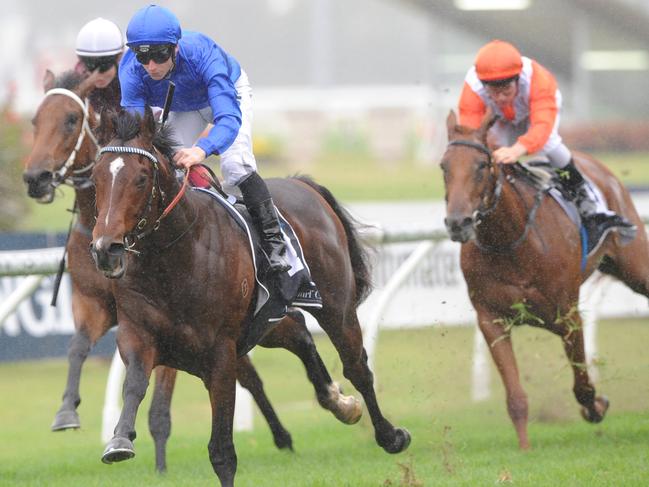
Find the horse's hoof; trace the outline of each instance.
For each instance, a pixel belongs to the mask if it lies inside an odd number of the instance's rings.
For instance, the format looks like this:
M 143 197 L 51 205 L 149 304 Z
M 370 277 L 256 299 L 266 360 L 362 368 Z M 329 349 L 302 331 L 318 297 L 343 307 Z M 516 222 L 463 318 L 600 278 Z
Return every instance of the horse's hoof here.
M 69 429 L 80 429 L 80 420 L 78 415 L 75 410 L 58 411 L 51 426 L 51 431 L 61 431 Z
M 113 464 L 111 463 L 127 460 L 133 458 L 135 454 L 133 443 L 129 439 L 122 437 L 113 437 L 108 444 L 102 455 L 102 462 L 106 464 Z
M 394 454 L 399 453 L 407 449 L 410 444 L 411 440 L 411 436 L 409 432 L 404 428 L 395 428 L 395 437 L 394 441 L 390 444 L 386 445 L 381 445 L 387 453 Z
M 596 408 L 592 409 L 593 410 L 583 407 L 581 409 L 581 414 L 584 419 L 589 422 L 594 424 L 599 423 L 603 420 L 608 409 L 610 404 L 609 400 L 604 396 L 600 396 L 595 399 L 595 405 L 601 404 L 601 412 L 597 412 Z
M 360 401 L 353 396 L 347 396 L 342 393 L 342 388 L 337 382 L 333 382 L 328 387 L 329 393 L 328 397 L 320 403 L 322 406 L 331 411 L 334 416 L 340 421 L 345 424 L 350 425 L 357 423 L 362 416 L 362 405 Z
M 291 452 L 295 451 L 293 450 L 292 437 L 288 431 L 282 431 L 284 432 L 274 435 L 274 442 L 277 448 L 281 450 L 284 449 L 290 450 Z

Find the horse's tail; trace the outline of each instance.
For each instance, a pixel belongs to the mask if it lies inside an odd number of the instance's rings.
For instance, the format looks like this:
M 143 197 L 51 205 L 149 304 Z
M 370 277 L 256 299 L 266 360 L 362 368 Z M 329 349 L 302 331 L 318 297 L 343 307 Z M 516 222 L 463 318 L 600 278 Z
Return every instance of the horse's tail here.
M 332 209 L 342 224 L 347 237 L 348 249 L 355 278 L 356 290 L 356 307 L 368 296 L 372 289 L 371 274 L 369 262 L 370 258 L 368 250 L 369 247 L 362 244 L 361 239 L 359 235 L 358 228 L 362 226 L 346 209 L 342 207 L 330 191 L 326 188 L 320 185 L 308 176 L 301 175 L 293 177 L 314 189 L 317 193 L 321 195 Z

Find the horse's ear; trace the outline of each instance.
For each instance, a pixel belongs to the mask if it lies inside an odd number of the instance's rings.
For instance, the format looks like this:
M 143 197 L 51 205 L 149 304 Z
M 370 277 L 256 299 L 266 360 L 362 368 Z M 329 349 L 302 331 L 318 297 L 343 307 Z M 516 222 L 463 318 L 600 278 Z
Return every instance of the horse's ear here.
M 452 110 L 450 110 L 449 114 L 446 121 L 448 135 L 449 141 L 451 138 L 451 134 L 453 134 L 454 133 L 457 126 L 457 118 L 455 112 Z
M 142 121 L 141 128 L 140 132 L 145 139 L 150 141 L 154 138 L 155 132 L 156 127 L 155 120 L 151 107 L 147 105 L 144 110 L 144 117 Z
M 52 71 L 48 69 L 47 69 L 44 76 L 43 80 L 43 84 L 44 92 L 48 91 L 54 87 L 55 77 Z
M 494 124 L 497 121 L 498 117 L 493 111 L 491 107 L 487 107 L 487 109 L 480 126 L 477 131 L 477 135 L 481 141 L 486 141 L 487 134 L 489 130 Z
M 97 129 L 96 133 L 98 142 L 100 146 L 106 145 L 113 137 L 115 130 L 116 117 L 117 115 L 115 111 L 110 109 L 105 109 L 101 111 L 100 119 L 100 123 Z
M 86 97 L 89 93 L 95 89 L 96 82 L 99 76 L 99 69 L 93 72 L 79 84 L 78 91 L 77 89 L 79 95 L 82 99 Z

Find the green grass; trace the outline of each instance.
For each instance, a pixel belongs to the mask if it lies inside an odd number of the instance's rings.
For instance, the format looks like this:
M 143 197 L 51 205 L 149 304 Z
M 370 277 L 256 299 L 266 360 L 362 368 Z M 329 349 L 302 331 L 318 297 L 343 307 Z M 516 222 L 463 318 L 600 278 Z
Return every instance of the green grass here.
M 427 200 L 443 198 L 443 185 L 438 165 L 434 163 L 426 165 L 412 161 L 388 161 L 378 162 L 365 157 L 350 155 L 342 155 L 337 157 L 326 157 L 302 165 L 286 165 L 260 162 L 259 169 L 263 177 L 282 177 L 298 173 L 312 176 L 321 184 L 329 188 L 341 202 Z M 21 230 L 38 231 L 66 231 L 69 224 L 70 216 L 65 210 L 72 206 L 74 193 L 69 187 L 59 189 L 55 202 L 46 206 L 30 201 L 30 213 L 21 223 Z M 598 157 L 605 162 L 624 183 L 630 185 L 649 185 L 649 153 L 632 153 L 630 154 L 599 154 Z
M 513 334 L 524 387 L 529 395 L 531 452 L 520 452 L 503 402 L 503 389 L 492 365 L 492 398 L 478 404 L 470 401 L 470 378 L 473 328 L 430 328 L 400 332 L 382 331 L 378 342 L 377 393 L 386 417 L 410 430 L 413 440 L 407 452 L 394 456 L 384 453 L 373 441 L 373 431 L 366 412 L 359 425 L 342 426 L 327 412 L 319 409 L 298 359 L 283 351 L 256 349 L 253 358 L 280 417 L 293 436 L 296 453 L 278 452 L 260 415 L 256 414 L 254 431 L 234 434 L 239 462 L 237 486 L 471 486 L 510 483 L 523 486 L 644 485 L 649 477 L 649 358 L 646 352 L 649 328 L 642 320 L 600 324 L 599 336 L 600 392 L 607 395 L 612 402 L 607 418 L 599 426 L 584 423 L 571 392 L 572 375 L 558 338 L 545 331 L 518 327 Z M 105 361 L 89 360 L 82 380 L 81 431 L 49 433 L 49 425 L 58 406 L 67 366 L 63 360 L 46 361 L 0 365 L 0 439 L 0 485 L 59 486 L 214 485 L 215 478 L 206 455 L 211 411 L 206 393 L 198 379 L 181 373 L 172 405 L 173 429 L 168 449 L 169 473 L 162 478 L 153 473 L 153 448 L 146 424 L 148 395 L 137 420 L 136 458 L 127 462 L 105 467 L 99 460 L 103 447 L 99 440 L 100 417 L 108 365 Z M 318 346 L 334 379 L 341 380 L 341 366 L 328 340 L 318 336 Z M 347 394 L 355 390 L 343 379 Z

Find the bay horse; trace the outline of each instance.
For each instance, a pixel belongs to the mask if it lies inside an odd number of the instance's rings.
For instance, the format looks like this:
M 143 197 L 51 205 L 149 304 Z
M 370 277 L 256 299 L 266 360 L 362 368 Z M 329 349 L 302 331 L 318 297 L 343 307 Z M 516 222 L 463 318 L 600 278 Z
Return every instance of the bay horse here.
M 183 189 L 174 173 L 169 142 L 164 131 L 157 133 L 151 110 L 147 108 L 143 117 L 124 112 L 114 117 L 102 117 L 102 130 L 114 134 L 114 139 L 102 150 L 93 174 L 96 191 L 97 218 L 93 233 L 92 250 L 98 269 L 112 280 L 119 321 L 118 346 L 127 368 L 124 390 L 124 407 L 113 438 L 103 453 L 115 460 L 127 459 L 133 450 L 134 426 L 137 409 L 145 393 L 151 369 L 160 364 L 186 371 L 201 378 L 208 391 L 212 408 L 212 430 L 208 448 L 211 464 L 222 485 L 233 486 L 237 460 L 232 435 L 237 341 L 242 333 L 242 325 L 253 308 L 254 266 L 246 235 L 224 208 L 203 192 Z M 341 359 L 345 376 L 363 396 L 374 427 L 376 442 L 389 453 L 399 453 L 409 446 L 410 436 L 406 429 L 394 427 L 381 413 L 374 389 L 372 373 L 368 366 L 356 310 L 370 289 L 366 250 L 361 244 L 352 219 L 328 190 L 305 177 L 268 180 L 269 189 L 279 210 L 289 221 L 299 238 L 314 281 L 322 294 L 323 308 L 312 313 L 331 340 Z
M 80 421 L 77 409 L 81 401 L 79 388 L 82 366 L 88 354 L 97 341 L 118 323 L 115 304 L 110 281 L 97 271 L 89 251 L 92 231 L 95 221 L 95 189 L 90 178 L 97 153 L 97 143 L 94 133 L 97 117 L 86 101 L 94 86 L 94 77 L 84 79 L 70 70 L 57 78 L 48 70 L 44 80 L 46 96 L 40 104 L 32 121 L 34 128 L 34 145 L 26 160 L 23 176 L 29 196 L 42 203 L 50 203 L 54 198 L 56 189 L 61 183 L 72 186 L 75 192 L 76 220 L 67 242 L 68 268 L 72 284 L 72 307 L 75 329 L 68 351 L 69 370 L 62 404 L 51 427 L 53 431 L 80 428 Z M 301 358 L 315 387 L 319 402 L 343 422 L 355 422 L 360 415 L 360 407 L 355 398 L 342 395 L 324 367 L 300 313 L 292 313 L 279 328 L 266 339 L 265 345 L 288 348 Z M 157 471 L 166 471 L 166 445 L 170 432 L 170 404 L 176 377 L 175 369 L 162 366 L 157 368 L 154 394 L 149 413 L 149 426 L 155 445 Z M 268 423 L 277 447 L 292 449 L 292 436 L 282 425 L 264 391 L 263 384 L 249 358 L 245 355 L 237 362 L 237 378 L 243 387 L 249 390 Z
M 637 225 L 637 234 L 629 244 L 623 246 L 618 235 L 610 233 L 598 250 L 589 257 L 582 272 L 581 263 L 582 250 L 579 230 L 556 201 L 518 176 L 514 166 L 494 164 L 487 142 L 487 132 L 496 119 L 489 112 L 477 130 L 459 125 L 453 111 L 447 118 L 448 146 L 441 162 L 446 192 L 446 227 L 451 239 L 461 243 L 461 267 L 472 303 L 477 313 L 478 325 L 487 343 L 505 387 L 507 408 L 517 434 L 520 448 L 527 449 L 530 445 L 527 431 L 528 399 L 521 385 L 510 333 L 512 326 L 525 323 L 546 329 L 561 337 L 574 375 L 573 391 L 585 420 L 594 423 L 602 421 L 610 403 L 605 397 L 597 395 L 587 371 L 581 318 L 578 310 L 580 285 L 597 269 L 619 279 L 635 292 L 649 296 L 649 250 L 645 228 L 626 189 L 602 163 L 587 155 L 573 151 L 574 162 L 601 190 L 609 208 Z

